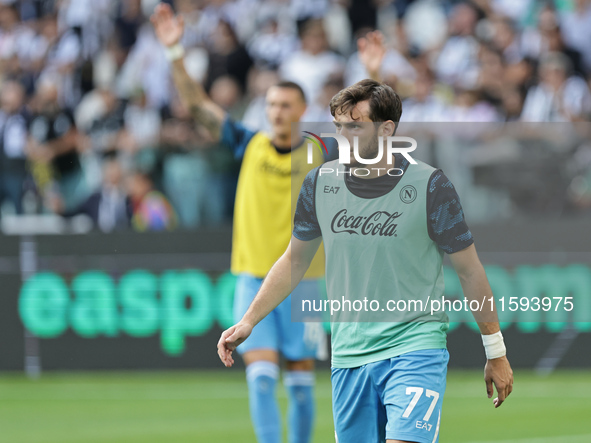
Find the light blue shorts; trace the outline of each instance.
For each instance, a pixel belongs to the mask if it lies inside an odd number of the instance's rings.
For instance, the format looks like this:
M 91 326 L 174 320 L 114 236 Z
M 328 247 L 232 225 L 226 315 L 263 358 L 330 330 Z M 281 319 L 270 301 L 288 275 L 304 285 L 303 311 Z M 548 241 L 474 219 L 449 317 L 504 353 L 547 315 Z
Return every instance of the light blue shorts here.
M 237 348 L 238 352 L 242 354 L 248 351 L 258 349 L 268 349 L 278 351 L 288 360 L 296 361 L 313 358 L 322 358 L 323 349 L 326 345 L 326 335 L 320 322 L 305 323 L 301 322 L 292 322 L 291 309 L 291 294 L 274 310 L 258 324 L 254 328 L 248 339 Z M 240 274 L 237 279 L 234 300 L 234 316 L 235 322 L 239 321 L 247 310 L 257 293 L 262 283 L 262 279 L 246 274 Z M 294 290 L 292 294 L 298 299 L 313 299 L 319 297 L 319 280 L 303 280 Z
M 434 443 L 438 442 L 443 397 L 445 392 L 447 368 L 449 355 L 446 349 L 433 349 L 407 353 L 393 358 L 372 363 L 360 367 L 343 369 L 333 367 L 331 376 L 333 396 L 333 413 L 337 443 L 383 442 L 387 439 L 409 441 L 421 443 Z

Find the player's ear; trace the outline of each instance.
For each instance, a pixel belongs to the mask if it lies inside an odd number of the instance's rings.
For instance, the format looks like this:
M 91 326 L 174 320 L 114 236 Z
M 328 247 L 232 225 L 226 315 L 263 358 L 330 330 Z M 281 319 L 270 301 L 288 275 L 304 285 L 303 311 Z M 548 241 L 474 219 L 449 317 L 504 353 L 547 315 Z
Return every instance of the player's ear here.
M 383 137 L 393 136 L 395 132 L 396 128 L 396 124 L 393 121 L 389 120 L 387 121 L 382 123 L 379 128 L 378 133 L 379 136 L 385 136 Z
M 304 101 L 301 107 L 300 114 L 300 119 L 304 115 L 307 109 L 307 105 Z

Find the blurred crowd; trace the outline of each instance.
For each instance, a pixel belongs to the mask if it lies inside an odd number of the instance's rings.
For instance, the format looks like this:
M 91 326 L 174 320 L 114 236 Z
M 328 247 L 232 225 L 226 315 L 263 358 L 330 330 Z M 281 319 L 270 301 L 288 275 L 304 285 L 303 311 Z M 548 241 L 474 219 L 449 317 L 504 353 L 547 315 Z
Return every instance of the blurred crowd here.
M 132 228 L 139 231 L 192 228 L 230 221 L 239 166 L 226 146 L 216 146 L 205 129 L 193 123 L 176 95 L 167 58 L 148 21 L 157 0 L 0 0 L 0 215 L 56 213 L 66 218 L 85 213 L 102 232 Z M 591 0 L 465 0 L 170 0 L 176 12 L 183 14 L 187 28 L 183 38 L 188 72 L 229 115 L 254 130 L 267 130 L 264 98 L 267 88 L 279 79 L 293 80 L 303 86 L 309 106 L 304 121 L 331 121 L 328 104 L 335 92 L 367 76 L 357 54 L 356 40 L 372 29 L 381 29 L 389 46 L 380 74 L 404 98 L 402 121 L 445 122 L 588 122 L 591 117 Z

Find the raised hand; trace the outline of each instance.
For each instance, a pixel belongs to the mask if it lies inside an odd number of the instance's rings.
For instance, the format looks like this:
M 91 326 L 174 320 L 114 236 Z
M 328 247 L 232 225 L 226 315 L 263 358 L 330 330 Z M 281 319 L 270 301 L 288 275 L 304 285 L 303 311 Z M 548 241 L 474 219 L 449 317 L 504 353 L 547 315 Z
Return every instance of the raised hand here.
M 375 80 L 379 80 L 381 65 L 386 52 L 386 48 L 384 42 L 384 35 L 379 31 L 374 31 L 367 33 L 365 37 L 359 38 L 357 42 L 359 58 L 366 69 L 370 77 Z
M 156 6 L 150 20 L 154 27 L 157 38 L 165 47 L 171 47 L 179 43 L 184 31 L 184 21 L 181 15 L 175 16 L 169 4 L 161 3 Z

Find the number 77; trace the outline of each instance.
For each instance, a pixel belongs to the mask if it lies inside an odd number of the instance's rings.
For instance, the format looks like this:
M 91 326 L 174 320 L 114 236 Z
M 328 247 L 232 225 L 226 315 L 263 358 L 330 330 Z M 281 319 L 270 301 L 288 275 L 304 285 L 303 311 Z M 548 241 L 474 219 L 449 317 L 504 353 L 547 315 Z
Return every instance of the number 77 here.
M 414 393 L 414 395 L 410 403 L 401 417 L 408 418 L 417 404 L 424 391 L 424 389 L 420 387 L 406 387 L 406 395 L 410 395 Z M 423 418 L 423 421 L 429 421 L 439 397 L 439 393 L 428 389 L 426 391 L 426 398 L 433 398 L 429 407 L 429 408 Z

